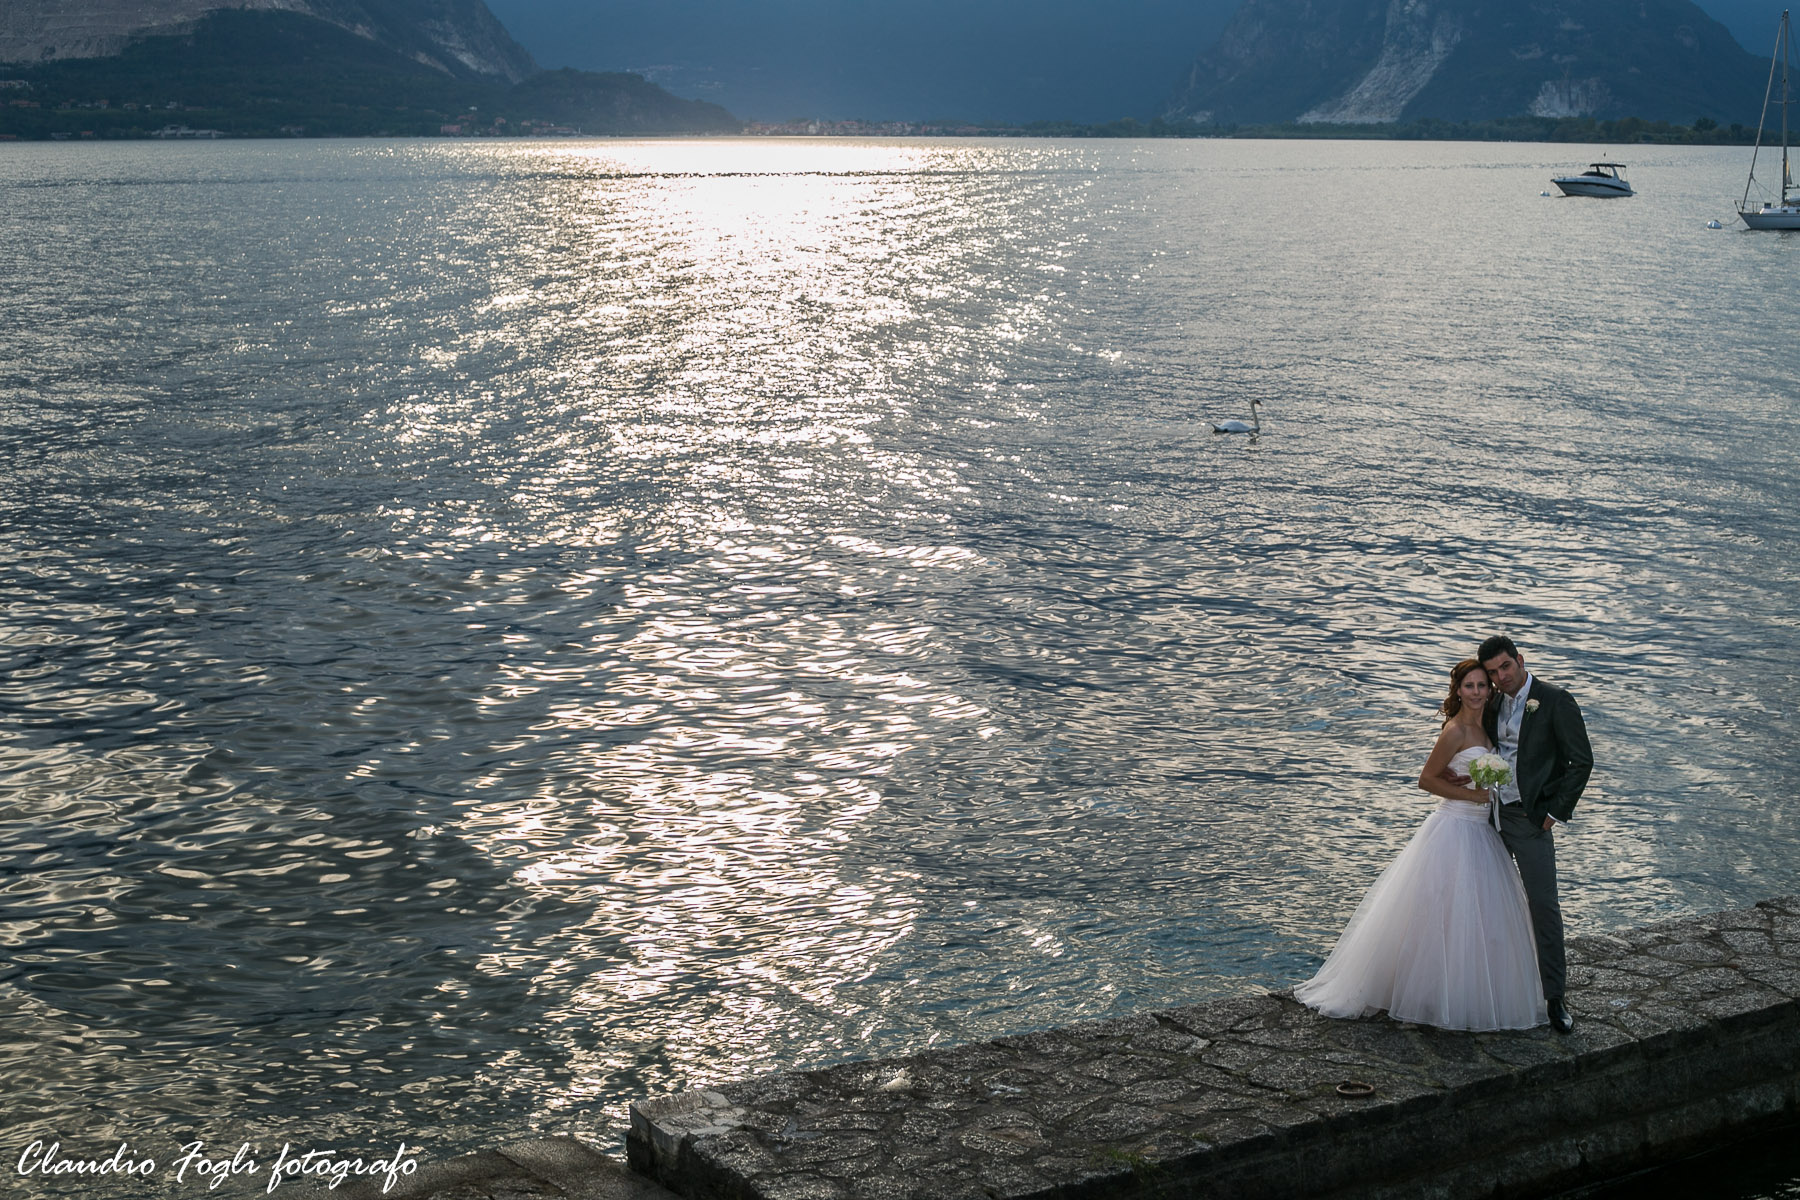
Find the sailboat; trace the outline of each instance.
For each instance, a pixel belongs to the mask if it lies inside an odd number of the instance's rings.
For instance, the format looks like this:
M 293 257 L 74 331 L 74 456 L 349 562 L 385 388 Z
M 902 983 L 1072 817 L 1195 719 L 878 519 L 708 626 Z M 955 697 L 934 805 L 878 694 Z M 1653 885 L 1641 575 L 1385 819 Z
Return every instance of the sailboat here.
M 1788 106 L 1792 50 L 1789 11 L 1784 10 L 1781 17 L 1764 107 L 1744 196 L 1739 206 L 1739 216 L 1750 229 L 1800 230 L 1800 192 L 1794 188 L 1790 166 Z M 1749 194 L 1756 181 L 1755 172 L 1756 158 L 1761 148 L 1762 130 L 1773 89 L 1777 64 L 1780 68 L 1782 89 L 1781 98 L 1782 151 L 1780 201 L 1775 203 L 1765 200 L 1759 208 L 1750 208 Z

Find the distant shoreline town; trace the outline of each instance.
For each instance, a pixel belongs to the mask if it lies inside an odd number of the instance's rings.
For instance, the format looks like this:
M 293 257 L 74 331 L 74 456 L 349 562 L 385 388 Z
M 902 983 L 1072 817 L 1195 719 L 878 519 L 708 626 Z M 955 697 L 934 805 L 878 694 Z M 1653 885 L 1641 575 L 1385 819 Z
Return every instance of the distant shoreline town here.
M 739 127 L 692 131 L 589 131 L 577 125 L 532 119 L 459 120 L 439 123 L 435 129 L 376 129 L 363 132 L 289 124 L 272 128 L 232 126 L 218 110 L 187 108 L 189 118 L 215 122 L 227 128 L 170 123 L 157 127 L 38 128 L 27 132 L 8 130 L 0 122 L 0 142 L 38 141 L 207 140 L 256 138 L 407 137 L 474 139 L 766 137 L 869 138 L 1026 138 L 1497 141 L 1505 142 L 1692 145 L 1751 145 L 1758 130 L 1736 123 L 1724 125 L 1702 118 L 1690 126 L 1632 118 L 1603 121 L 1586 118 L 1516 118 L 1479 122 L 1426 121 L 1375 125 L 1300 124 L 1216 126 L 1179 122 L 1123 120 L 1098 125 L 1067 122 L 1040 122 L 1027 125 L 990 124 L 956 121 L 917 122 L 808 119 L 780 123 L 746 122 Z M 66 115 L 106 106 L 82 105 L 55 110 Z

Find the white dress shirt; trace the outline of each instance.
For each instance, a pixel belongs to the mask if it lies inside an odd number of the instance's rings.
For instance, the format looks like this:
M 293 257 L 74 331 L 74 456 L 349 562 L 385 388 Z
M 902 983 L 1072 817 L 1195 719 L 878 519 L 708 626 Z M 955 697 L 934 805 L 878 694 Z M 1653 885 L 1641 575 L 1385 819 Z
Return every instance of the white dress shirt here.
M 1499 788 L 1499 800 L 1502 805 L 1522 803 L 1517 781 L 1517 764 L 1519 749 L 1519 739 L 1525 707 L 1532 681 L 1531 675 L 1527 672 L 1525 681 L 1514 696 L 1502 695 L 1497 733 L 1498 752 L 1513 769 L 1511 779 Z
M 1501 805 L 1522 803 L 1517 780 L 1518 773 L 1517 766 L 1520 733 L 1533 678 L 1527 671 L 1525 681 L 1514 696 L 1502 696 L 1497 733 L 1498 751 L 1513 769 L 1512 778 L 1499 788 L 1499 801 Z M 1558 824 L 1563 822 L 1551 815 L 1550 820 Z

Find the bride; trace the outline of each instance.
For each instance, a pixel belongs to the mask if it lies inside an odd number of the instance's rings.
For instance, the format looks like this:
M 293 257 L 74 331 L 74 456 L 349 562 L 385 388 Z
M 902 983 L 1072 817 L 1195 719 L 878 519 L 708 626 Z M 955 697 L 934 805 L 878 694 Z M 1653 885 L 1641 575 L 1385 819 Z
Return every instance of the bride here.
M 1481 721 L 1491 691 L 1487 674 L 1476 659 L 1457 663 L 1441 711 L 1446 721 L 1419 778 L 1419 786 L 1442 799 L 1408 844 L 1367 891 L 1319 974 L 1294 989 L 1295 999 L 1329 1017 L 1362 1017 L 1384 1010 L 1395 1020 L 1461 1030 L 1523 1029 L 1547 1022 L 1527 902 L 1520 879 L 1490 818 L 1488 792 L 1450 783 L 1445 772 L 1467 776 L 1470 761 L 1493 748 Z

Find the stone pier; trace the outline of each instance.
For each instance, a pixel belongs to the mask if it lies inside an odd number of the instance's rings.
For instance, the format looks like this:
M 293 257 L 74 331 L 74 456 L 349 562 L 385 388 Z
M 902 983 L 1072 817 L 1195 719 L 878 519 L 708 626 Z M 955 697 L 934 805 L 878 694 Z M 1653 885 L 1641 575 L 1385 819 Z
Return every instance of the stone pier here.
M 1378 1020 L 1322 1019 L 1284 993 L 1246 996 L 890 1059 L 764 1077 L 635 1103 L 628 1143 L 630 1167 L 690 1200 L 1022 1200 L 1039 1197 L 1356 1198 L 1534 1196 L 1579 1187 L 1800 1120 L 1800 896 L 1743 909 L 1571 941 L 1569 996 L 1576 1032 L 1457 1033 Z
M 1376 1019 L 1349 1022 L 1318 1017 L 1283 993 L 1251 995 L 895 1058 L 779 1074 L 634 1103 L 625 1163 L 567 1138 L 525 1143 L 432 1166 L 391 1195 L 394 1200 L 521 1200 L 538 1197 L 584 1200 L 738 1200 L 990 1200 L 1130 1196 L 1256 1200 L 1543 1196 L 1622 1175 L 1745 1136 L 1783 1136 L 1800 1118 L 1800 897 L 1780 897 L 1753 907 L 1570 941 L 1569 1001 L 1576 1032 L 1455 1033 Z

